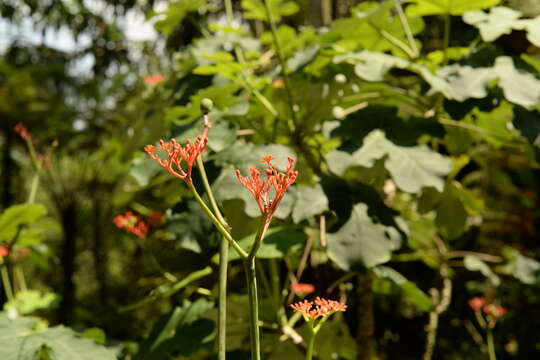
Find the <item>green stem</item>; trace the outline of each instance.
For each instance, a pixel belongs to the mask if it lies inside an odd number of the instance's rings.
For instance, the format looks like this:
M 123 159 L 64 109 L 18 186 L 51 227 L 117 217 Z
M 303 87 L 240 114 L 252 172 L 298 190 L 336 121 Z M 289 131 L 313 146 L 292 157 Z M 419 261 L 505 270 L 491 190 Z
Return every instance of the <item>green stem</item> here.
M 313 355 L 313 351 L 315 342 L 315 339 L 317 334 L 313 330 L 310 332 L 310 336 L 307 344 L 306 355 L 306 360 L 312 360 Z
M 258 308 L 258 304 L 257 285 L 256 276 L 255 257 L 249 257 L 243 260 L 244 270 L 245 270 L 248 292 L 250 320 L 250 333 L 251 355 L 251 360 L 261 360 L 260 351 L 260 336 L 259 331 Z
M 219 292 L 218 315 L 218 360 L 226 360 L 226 323 L 227 315 L 226 311 L 227 307 L 227 280 L 229 244 L 226 238 L 223 235 L 220 243 L 219 260 Z M 222 215 L 214 196 L 207 176 L 201 156 L 197 157 L 197 164 L 201 178 L 212 208 L 218 219 L 225 228 L 230 228 Z
M 294 107 L 294 103 L 290 84 L 289 79 L 286 73 L 286 64 L 283 52 L 282 51 L 277 34 L 277 29 L 273 17 L 271 9 L 269 5 L 269 0 L 264 0 L 266 15 L 271 31 L 274 43 L 276 50 L 276 54 L 281 67 L 281 71 L 287 96 L 289 108 L 290 108 L 291 116 L 293 123 L 293 127 L 289 130 L 293 131 L 297 130 L 298 123 Z
M 491 328 L 489 326 L 487 329 L 487 344 L 488 350 L 489 360 L 496 360 L 496 356 L 493 337 L 493 332 Z
M 188 186 L 192 192 L 196 200 L 216 227 L 218 230 L 231 245 L 235 249 L 239 255 L 241 259 L 245 259 L 249 256 L 236 241 L 232 237 L 228 231 L 216 217 L 208 207 L 200 196 L 195 188 L 192 183 L 188 183 Z
M 39 184 L 39 172 L 38 172 L 33 176 L 31 184 L 30 193 L 27 200 L 27 203 L 31 204 L 35 202 L 37 191 Z
M 12 288 L 7 269 L 7 267 L 3 264 L 0 271 L 1 273 L 2 281 L 5 293 L 8 301 L 12 301 L 14 297 Z

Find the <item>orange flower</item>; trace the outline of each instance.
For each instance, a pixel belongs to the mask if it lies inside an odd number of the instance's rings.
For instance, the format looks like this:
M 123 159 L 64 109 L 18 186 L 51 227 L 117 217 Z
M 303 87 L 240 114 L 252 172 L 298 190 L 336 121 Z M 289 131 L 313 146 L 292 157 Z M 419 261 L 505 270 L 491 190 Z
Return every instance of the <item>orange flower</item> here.
M 165 152 L 168 158 L 169 159 L 161 159 L 156 155 L 154 153 L 158 148 L 152 145 L 147 145 L 144 149 L 152 159 L 153 159 L 173 175 L 183 180 L 188 184 L 192 183 L 191 175 L 193 166 L 197 158 L 205 149 L 208 141 L 207 134 L 210 127 L 209 118 L 207 114 L 203 115 L 205 126 L 203 131 L 196 139 L 195 143 L 189 140 L 187 142 L 184 147 L 177 142 L 176 139 L 172 139 L 170 143 L 160 140 L 160 145 L 159 149 Z
M 124 229 L 128 232 L 132 233 L 140 238 L 146 238 L 149 228 L 148 224 L 141 220 L 140 216 L 133 214 L 130 210 L 124 215 L 120 215 L 116 216 L 113 220 L 114 224 L 118 227 Z
M 487 304 L 489 305 L 484 305 L 482 309 L 485 314 L 491 316 L 495 319 L 501 318 L 507 311 L 507 309 L 499 305 L 491 304 Z
M 480 311 L 485 305 L 486 303 L 486 299 L 481 297 L 473 297 L 475 298 L 471 298 L 468 302 L 469 306 L 476 312 Z
M 315 290 L 315 286 L 311 284 L 305 283 L 296 283 L 290 285 L 290 289 L 296 294 L 303 295 L 307 295 L 313 293 Z
M 164 81 L 165 80 L 163 76 L 159 74 L 153 74 L 155 75 L 146 76 L 143 80 L 146 85 L 156 85 Z
M 272 217 L 276 209 L 284 195 L 286 190 L 295 182 L 298 172 L 293 170 L 294 166 L 294 159 L 288 158 L 288 165 L 285 173 L 278 173 L 277 169 L 271 163 L 274 158 L 268 154 L 261 161 L 268 166 L 265 170 L 266 178 L 261 180 L 260 175 L 260 170 L 254 166 L 249 169 L 251 174 L 250 178 L 242 176 L 240 170 L 236 170 L 237 177 L 245 188 L 252 193 L 258 205 L 262 215 L 268 220 Z M 274 199 L 268 199 L 268 192 L 273 188 L 274 190 Z
M 9 254 L 9 248 L 6 246 L 0 246 L 0 257 L 2 257 L 3 258 L 8 256 Z
M 338 301 L 324 299 L 317 296 L 314 302 L 306 300 L 290 305 L 294 310 L 299 312 L 303 315 L 306 320 L 313 319 L 320 317 L 327 317 L 331 315 L 336 312 L 345 311 L 347 307 L 346 305 Z

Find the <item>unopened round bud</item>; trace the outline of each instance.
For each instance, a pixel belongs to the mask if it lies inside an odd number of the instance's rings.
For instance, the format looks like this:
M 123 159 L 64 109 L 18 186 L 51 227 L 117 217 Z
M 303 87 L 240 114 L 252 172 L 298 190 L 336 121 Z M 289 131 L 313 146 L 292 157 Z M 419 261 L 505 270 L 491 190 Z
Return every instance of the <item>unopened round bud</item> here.
M 213 108 L 213 101 L 207 98 L 203 98 L 201 101 L 200 105 L 201 111 L 205 114 L 209 113 Z

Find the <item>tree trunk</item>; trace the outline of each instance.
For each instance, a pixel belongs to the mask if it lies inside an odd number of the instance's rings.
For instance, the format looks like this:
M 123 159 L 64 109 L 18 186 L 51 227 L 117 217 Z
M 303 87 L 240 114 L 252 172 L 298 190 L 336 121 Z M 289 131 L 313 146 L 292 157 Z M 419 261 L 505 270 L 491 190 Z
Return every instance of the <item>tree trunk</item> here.
M 107 267 L 106 246 L 104 234 L 102 230 L 102 211 L 100 199 L 96 191 L 94 191 L 92 208 L 93 214 L 93 254 L 94 266 L 96 274 L 96 280 L 98 284 L 100 305 L 104 308 L 107 306 L 108 299 L 107 278 Z
M 13 134 L 9 129 L 4 131 L 4 147 L 3 152 L 1 178 L 2 176 L 2 184 L 1 205 L 3 209 L 9 207 L 13 200 L 12 185 L 12 171 L 14 163 L 11 157 L 11 150 L 13 143 Z
M 356 336 L 358 349 L 357 360 L 369 360 L 372 358 L 373 346 L 374 321 L 373 304 L 373 292 L 372 288 L 373 280 L 373 273 L 371 270 L 367 270 L 367 272 L 358 276 L 357 283 L 357 302 L 356 306 L 357 312 L 357 329 Z
M 77 232 L 77 218 L 76 213 L 77 207 L 75 202 L 71 201 L 61 210 L 61 219 L 64 235 L 64 240 L 62 245 L 61 264 L 63 273 L 62 296 L 62 302 L 59 313 L 59 320 L 64 324 L 70 324 L 73 320 L 73 314 L 75 306 L 75 284 L 73 280 L 73 276 L 75 271 L 76 242 Z

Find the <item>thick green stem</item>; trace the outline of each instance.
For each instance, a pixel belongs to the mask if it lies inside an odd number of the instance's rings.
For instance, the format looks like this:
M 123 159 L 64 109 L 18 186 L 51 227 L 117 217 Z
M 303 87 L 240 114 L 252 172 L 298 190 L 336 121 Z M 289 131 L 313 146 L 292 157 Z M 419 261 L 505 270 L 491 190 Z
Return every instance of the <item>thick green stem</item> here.
M 8 272 L 7 267 L 3 264 L 0 271 L 1 272 L 2 282 L 6 296 L 6 297 L 8 301 L 12 301 L 14 296 L 13 297 L 13 292 Z
M 308 360 L 312 360 L 313 355 L 313 351 L 315 342 L 316 334 L 313 330 L 310 334 L 310 336 L 307 344 L 306 355 L 305 359 Z
M 255 259 L 254 257 L 250 257 L 243 260 L 246 277 L 248 291 L 250 322 L 250 332 L 251 354 L 251 360 L 261 360 L 260 349 L 260 339 L 258 313 L 258 300 L 256 274 Z
M 195 188 L 192 183 L 189 183 L 188 186 L 192 192 L 196 200 L 216 227 L 218 230 L 231 245 L 237 252 L 242 259 L 247 259 L 248 255 L 236 241 L 232 237 L 228 231 L 221 223 L 216 217 L 203 200 L 200 196 Z
M 450 16 L 449 14 L 445 14 L 444 17 L 444 34 L 443 43 L 444 59 L 443 63 L 445 66 L 448 61 L 448 49 L 450 41 L 450 33 L 451 29 Z
M 228 260 L 229 244 L 226 238 L 223 236 L 220 243 L 219 260 L 219 292 L 218 315 L 218 338 L 217 342 L 218 348 L 218 360 L 226 360 L 226 323 L 227 315 L 226 311 L 227 307 L 227 282 Z M 216 216 L 224 227 L 229 228 L 219 208 L 212 191 L 204 166 L 201 156 L 197 158 L 197 163 L 200 175 L 212 208 Z
M 487 330 L 487 337 L 486 335 L 487 340 L 487 344 L 488 350 L 489 360 L 496 360 L 496 356 L 494 344 L 493 333 L 492 328 L 488 327 Z

